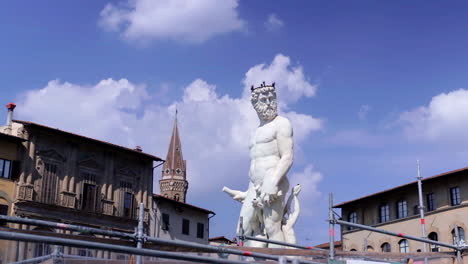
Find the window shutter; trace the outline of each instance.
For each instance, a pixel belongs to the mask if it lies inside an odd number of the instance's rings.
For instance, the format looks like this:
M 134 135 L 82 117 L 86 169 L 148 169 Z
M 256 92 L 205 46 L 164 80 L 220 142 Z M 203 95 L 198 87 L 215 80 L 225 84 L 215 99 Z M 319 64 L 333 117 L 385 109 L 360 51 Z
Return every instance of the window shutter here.
M 19 160 L 15 160 L 13 161 L 12 162 L 11 175 L 11 179 L 14 181 L 18 180 L 21 172 L 21 162 Z

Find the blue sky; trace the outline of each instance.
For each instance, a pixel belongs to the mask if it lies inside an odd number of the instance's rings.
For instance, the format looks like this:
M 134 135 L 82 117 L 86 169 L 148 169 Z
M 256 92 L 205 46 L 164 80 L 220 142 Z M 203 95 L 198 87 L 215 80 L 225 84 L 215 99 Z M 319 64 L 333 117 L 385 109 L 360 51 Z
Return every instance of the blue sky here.
M 245 88 L 263 81 L 277 81 L 281 112 L 292 120 L 296 138 L 296 160 L 290 174 L 292 181 L 304 185 L 301 197 L 303 213 L 297 225 L 299 241 L 305 244 L 318 244 L 327 240 L 327 193 L 334 192 L 338 203 L 414 180 L 416 173 L 416 160 L 421 159 L 423 177 L 467 166 L 468 142 L 464 133 L 468 127 L 468 28 L 467 3 L 463 1 L 240 1 L 150 1 L 146 0 L 53 1 L 46 2 L 18 0 L 0 3 L 0 59 L 1 101 L 18 103 L 16 117 L 42 123 L 131 147 L 141 144 L 145 151 L 165 158 L 176 104 L 179 110 L 180 132 L 190 180 L 188 202 L 216 211 L 217 215 L 212 220 L 211 235 L 233 237 L 240 206 L 219 190 L 223 185 L 241 189 L 247 186 L 248 151 L 246 141 L 257 121 L 244 94 Z

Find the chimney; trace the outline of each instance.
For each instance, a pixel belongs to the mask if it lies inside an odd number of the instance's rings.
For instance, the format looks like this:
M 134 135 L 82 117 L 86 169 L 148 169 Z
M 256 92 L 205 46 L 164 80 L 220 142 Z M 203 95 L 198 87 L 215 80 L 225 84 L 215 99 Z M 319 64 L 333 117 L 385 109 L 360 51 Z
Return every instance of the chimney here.
M 13 112 L 16 106 L 16 104 L 12 103 L 8 103 L 6 106 L 8 110 L 6 125 L 7 126 L 5 130 L 5 131 L 7 134 L 11 134 L 12 130 L 12 124 L 13 116 Z
M 141 146 L 136 146 L 134 150 L 141 152 L 143 151 Z

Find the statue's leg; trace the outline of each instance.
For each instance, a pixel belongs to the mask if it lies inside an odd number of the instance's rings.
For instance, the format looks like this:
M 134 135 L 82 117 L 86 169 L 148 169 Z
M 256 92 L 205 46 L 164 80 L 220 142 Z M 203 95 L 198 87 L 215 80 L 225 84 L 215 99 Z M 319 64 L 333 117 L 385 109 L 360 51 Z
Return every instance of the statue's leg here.
M 242 218 L 242 224 L 243 230 L 245 235 L 251 236 L 257 234 L 258 230 L 257 226 L 259 226 L 258 221 L 256 217 L 255 209 L 253 206 L 252 202 L 255 197 L 255 191 L 250 188 L 249 189 L 245 199 L 240 212 L 240 218 Z M 245 246 L 249 246 L 250 242 L 249 241 L 245 241 Z M 240 234 L 240 225 L 238 225 L 238 228 L 237 233 Z
M 283 232 L 281 228 L 282 224 L 283 213 L 284 207 L 283 203 L 284 195 L 269 205 L 264 207 L 263 212 L 264 222 L 266 234 L 270 240 L 282 241 L 283 242 L 285 241 Z M 272 244 L 270 243 L 268 247 L 273 248 L 280 248 L 283 246 Z

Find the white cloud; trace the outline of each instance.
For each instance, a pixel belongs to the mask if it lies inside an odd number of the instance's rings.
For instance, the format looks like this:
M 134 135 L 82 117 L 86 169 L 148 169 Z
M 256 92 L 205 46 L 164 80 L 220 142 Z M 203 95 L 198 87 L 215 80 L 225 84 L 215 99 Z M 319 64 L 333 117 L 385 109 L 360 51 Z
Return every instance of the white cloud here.
M 218 97 L 217 96 L 215 91 L 216 87 L 215 85 L 211 85 L 206 82 L 205 81 L 200 79 L 196 79 L 196 80 L 192 82 L 189 86 L 185 88 L 183 98 L 183 102 L 187 102 L 194 101 L 192 102 L 210 101 L 214 100 Z
M 99 25 L 106 30 L 120 33 L 123 39 L 131 41 L 142 42 L 147 42 L 155 40 L 171 40 L 194 43 L 201 43 L 217 35 L 230 32 L 244 30 L 246 22 L 239 18 L 238 9 L 238 0 L 166 0 L 162 1 L 146 0 L 128 0 L 115 5 L 109 2 L 100 13 Z
M 303 171 L 293 173 L 289 176 L 291 188 L 296 184 L 300 184 L 302 188 L 301 192 L 298 198 L 300 202 L 302 215 L 310 216 L 314 210 L 313 210 L 316 205 L 305 201 L 314 201 L 319 199 L 323 194 L 319 191 L 318 184 L 323 180 L 323 176 L 320 172 L 316 170 L 312 164 L 307 164 L 303 170 Z
M 361 105 L 358 113 L 358 117 L 360 120 L 364 120 L 366 119 L 368 114 L 371 109 L 372 108 L 368 105 Z
M 468 131 L 468 90 L 460 89 L 447 93 L 443 93 L 433 97 L 428 106 L 422 106 L 407 112 L 402 113 L 399 120 L 403 126 L 406 135 L 411 139 L 417 139 L 433 141 L 454 142 L 458 144 L 463 143 L 468 143 L 466 135 L 466 131 Z
M 273 13 L 269 15 L 265 23 L 264 24 L 267 30 L 269 31 L 273 31 L 278 30 L 284 26 L 284 22 L 278 18 L 276 14 Z
M 271 64 L 268 65 L 264 63 L 254 66 L 248 70 L 243 81 L 244 85 L 244 97 L 250 97 L 250 89 L 251 85 L 258 86 L 264 81 L 268 84 L 275 82 L 276 84 L 280 107 L 283 107 L 291 103 L 294 103 L 302 97 L 311 97 L 315 95 L 317 89 L 316 85 L 311 84 L 304 74 L 302 66 L 298 65 L 294 67 L 291 64 L 290 58 L 281 54 L 277 54 Z

